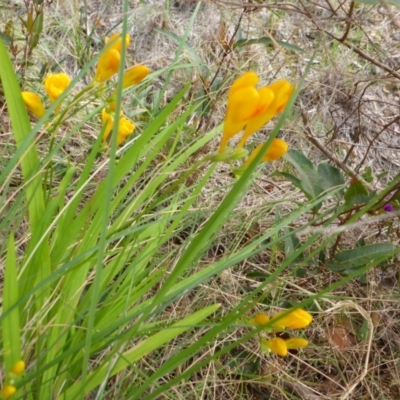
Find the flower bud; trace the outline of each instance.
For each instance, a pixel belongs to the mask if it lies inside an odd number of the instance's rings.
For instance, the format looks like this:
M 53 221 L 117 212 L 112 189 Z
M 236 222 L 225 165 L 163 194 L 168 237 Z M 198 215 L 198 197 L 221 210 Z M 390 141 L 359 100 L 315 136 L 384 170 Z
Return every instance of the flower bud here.
M 135 85 L 139 83 L 149 74 L 150 70 L 147 66 L 141 65 L 137 65 L 133 67 L 132 67 L 126 71 L 123 77 L 123 85 L 122 83 L 123 88 L 127 88 L 131 86 Z
M 3 399 L 7 399 L 11 397 L 16 391 L 16 387 L 12 385 L 4 385 L 1 391 L 2 397 Z
M 25 363 L 23 360 L 19 360 L 21 361 L 17 361 L 13 366 L 12 365 L 11 372 L 16 375 L 21 375 L 25 370 Z

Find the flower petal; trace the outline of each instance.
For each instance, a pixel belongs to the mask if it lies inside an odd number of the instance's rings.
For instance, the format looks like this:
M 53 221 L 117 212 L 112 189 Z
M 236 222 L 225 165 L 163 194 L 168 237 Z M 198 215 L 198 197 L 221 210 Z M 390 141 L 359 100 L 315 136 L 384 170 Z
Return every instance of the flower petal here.
M 231 138 L 241 131 L 246 124 L 248 119 L 256 110 L 260 98 L 258 91 L 253 87 L 243 87 L 245 88 L 240 88 L 233 93 L 228 100 L 228 104 L 224 124 L 224 129 L 219 152 L 220 154 L 224 151 L 227 144 Z
M 108 39 L 105 45 L 106 46 L 113 42 L 113 43 L 110 48 L 110 49 L 114 49 L 118 51 L 120 54 L 122 47 L 122 34 L 120 33 L 115 33 Z M 126 42 L 126 48 L 128 48 L 130 43 L 130 35 L 128 34 L 127 33 L 125 38 Z
M 238 90 L 247 87 L 254 87 L 257 85 L 258 81 L 258 77 L 256 73 L 252 71 L 248 71 L 234 81 L 230 88 L 229 92 L 228 93 L 228 101 L 231 96 Z
M 268 315 L 267 315 L 263 313 L 259 313 L 253 318 L 252 318 L 250 322 L 254 325 L 258 326 L 262 326 L 267 324 L 268 323 L 270 319 L 269 319 Z
M 123 88 L 127 88 L 131 86 L 135 85 L 139 83 L 149 74 L 150 70 L 147 66 L 141 65 L 137 65 L 133 67 L 132 67 L 126 71 L 123 77 L 123 85 L 122 83 Z
M 268 107 L 265 108 L 263 113 L 260 113 L 250 120 L 246 126 L 245 132 L 241 141 L 240 146 L 242 146 L 249 137 L 261 128 L 267 123 L 274 117 L 284 109 L 290 97 L 293 90 L 293 86 L 289 82 L 285 80 L 282 80 L 275 82 L 263 89 L 267 89 L 274 94 L 273 100 L 269 103 Z
M 35 117 L 40 118 L 45 114 L 45 109 L 41 99 L 36 93 L 27 91 L 21 92 L 21 93 L 25 106 Z
M 307 327 L 312 321 L 312 316 L 306 311 L 302 309 L 296 309 L 286 315 L 282 317 L 283 313 L 284 314 L 288 312 L 286 311 L 279 313 L 273 317 L 272 322 L 274 326 L 279 329 L 283 328 L 286 329 L 301 329 Z M 273 321 L 276 320 L 276 322 Z
M 100 58 L 97 67 L 94 79 L 95 82 L 105 82 L 118 72 L 120 64 L 121 56 L 119 51 L 113 48 L 104 53 Z
M 285 342 L 288 349 L 297 349 L 302 348 L 308 346 L 309 342 L 305 339 L 301 338 L 291 338 L 285 341 Z
M 262 158 L 261 162 L 270 162 L 275 160 L 281 157 L 288 151 L 288 147 L 287 143 L 283 140 L 278 138 L 275 138 L 267 149 Z M 246 168 L 254 159 L 261 150 L 265 143 L 262 143 L 256 147 L 250 155 L 244 164 Z
M 288 349 L 285 340 L 281 339 L 282 338 L 275 337 L 275 338 L 268 340 L 264 339 L 262 340 L 262 344 L 268 348 L 274 353 L 280 356 L 286 356 L 288 353 Z
M 60 73 L 56 74 L 51 74 L 47 75 L 44 81 L 45 90 L 49 97 L 53 104 L 59 96 L 63 93 L 70 84 L 71 81 L 69 76 L 64 73 Z

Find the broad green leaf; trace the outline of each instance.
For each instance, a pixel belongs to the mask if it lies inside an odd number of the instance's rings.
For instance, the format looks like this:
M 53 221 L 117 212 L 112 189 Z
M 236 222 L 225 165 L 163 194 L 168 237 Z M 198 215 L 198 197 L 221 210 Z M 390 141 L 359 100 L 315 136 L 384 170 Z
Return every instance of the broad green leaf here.
M 292 184 L 303 192 L 307 197 L 311 197 L 309 193 L 305 191 L 305 190 L 302 185 L 300 179 L 299 179 L 293 175 L 285 172 L 277 172 L 276 175 L 281 176 L 282 176 L 292 183 Z
M 364 185 L 360 182 L 354 182 L 356 183 L 352 183 L 344 195 L 344 198 L 347 204 L 351 205 L 365 203 L 370 199 L 370 195 Z
M 233 44 L 233 49 L 242 47 L 254 44 L 261 44 L 269 46 L 274 46 L 275 42 L 285 49 L 298 52 L 302 52 L 305 50 L 297 46 L 287 42 L 279 40 L 272 40 L 268 37 L 260 37 L 262 38 L 252 39 L 242 39 Z
M 327 264 L 328 269 L 338 272 L 358 269 L 365 266 L 374 261 L 380 259 L 389 259 L 396 253 L 397 247 L 390 243 L 378 243 L 362 247 L 358 247 L 350 250 L 346 250 L 339 253 L 331 260 Z
M 285 159 L 291 163 L 295 168 L 298 172 L 301 185 L 306 196 L 310 199 L 314 199 L 320 195 L 323 191 L 318 172 L 315 168 L 311 161 L 307 158 L 299 151 L 292 149 L 285 155 Z
M 320 178 L 320 184 L 325 191 L 338 186 L 343 186 L 345 183 L 342 173 L 339 169 L 326 163 L 320 163 L 318 166 L 318 171 Z M 343 190 L 339 190 L 341 191 L 335 193 L 335 196 L 338 201 L 342 200 L 343 196 Z

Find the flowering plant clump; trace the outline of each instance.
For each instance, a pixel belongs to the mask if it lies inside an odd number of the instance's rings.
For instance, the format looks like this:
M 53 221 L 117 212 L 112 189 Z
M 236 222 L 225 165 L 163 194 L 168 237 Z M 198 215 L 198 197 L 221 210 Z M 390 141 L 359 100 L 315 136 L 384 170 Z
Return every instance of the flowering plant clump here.
M 79 99 L 80 95 L 89 90 L 95 88 L 99 88 L 117 73 L 120 67 L 122 44 L 123 37 L 119 32 L 110 37 L 106 43 L 106 50 L 101 56 L 98 63 L 92 83 L 80 92 L 74 99 Z M 135 128 L 134 123 L 121 113 L 118 119 L 115 117 L 116 98 L 116 90 L 106 98 L 106 106 L 102 111 L 102 121 L 104 125 L 103 141 L 107 140 L 112 129 L 116 118 L 118 122 L 117 144 L 119 145 L 129 136 L 134 132 Z M 64 73 L 58 73 L 56 74 L 48 74 L 44 80 L 44 88 L 48 96 L 51 103 L 54 103 L 70 85 L 71 81 L 70 77 Z M 36 93 L 24 90 L 21 94 L 25 105 L 29 112 L 37 118 L 42 118 L 46 111 L 45 106 L 40 96 Z M 150 70 L 147 66 L 141 65 L 137 65 L 130 68 L 124 73 L 122 85 L 123 90 L 139 83 L 149 74 Z M 130 42 L 130 36 L 126 34 L 125 39 L 126 48 Z M 59 113 L 62 104 L 59 104 L 55 110 L 55 114 Z
M 118 71 L 120 66 L 122 43 L 122 34 L 115 34 L 110 37 L 106 43 L 106 50 L 100 58 L 97 67 L 94 79 L 94 84 L 101 85 L 115 75 Z M 105 101 L 109 104 L 102 111 L 102 120 L 104 125 L 103 142 L 107 140 L 115 122 L 116 90 Z M 128 69 L 124 74 L 122 84 L 123 90 L 139 83 L 149 74 L 150 70 L 147 66 L 141 65 L 137 65 Z M 133 122 L 126 117 L 121 112 L 118 119 L 117 145 L 119 145 L 134 132 L 135 126 Z M 130 42 L 130 36 L 126 34 L 125 39 L 126 48 Z
M 249 71 L 234 81 L 228 93 L 228 98 L 227 109 L 224 121 L 224 126 L 222 138 L 219 149 L 218 154 L 223 161 L 229 161 L 244 157 L 248 154 L 244 147 L 248 139 L 274 117 L 284 110 L 289 100 L 294 88 L 287 80 L 280 80 L 268 86 L 257 89 L 258 77 L 255 72 Z M 275 138 L 263 155 L 262 162 L 270 162 L 283 156 L 288 151 L 288 146 L 286 142 L 281 139 Z M 260 144 L 250 155 L 242 167 L 234 171 L 235 175 L 240 175 L 243 171 L 259 153 L 264 144 Z M 228 146 L 229 141 L 244 129 L 243 135 L 236 150 L 232 150 Z
M 258 314 L 250 320 L 250 324 L 257 327 L 261 326 L 265 326 L 264 331 L 271 333 L 282 332 L 288 329 L 302 329 L 308 326 L 312 321 L 312 316 L 307 311 L 298 308 L 289 312 L 287 311 L 281 312 L 275 315 L 271 318 L 266 314 L 262 313 Z M 272 352 L 280 356 L 286 356 L 289 349 L 299 349 L 307 346 L 309 342 L 305 339 L 296 337 L 288 339 L 283 339 L 279 337 L 267 338 L 260 336 L 260 341 L 261 349 L 267 354 Z

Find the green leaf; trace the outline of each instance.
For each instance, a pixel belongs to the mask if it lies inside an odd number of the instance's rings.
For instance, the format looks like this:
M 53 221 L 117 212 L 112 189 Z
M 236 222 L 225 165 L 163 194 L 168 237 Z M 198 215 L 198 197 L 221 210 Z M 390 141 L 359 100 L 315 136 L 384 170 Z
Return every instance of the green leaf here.
M 373 178 L 372 169 L 370 166 L 367 166 L 364 171 L 362 175 L 363 178 L 366 182 L 371 183 L 373 182 Z
M 315 199 L 318 195 L 322 193 L 323 189 L 321 184 L 318 172 L 313 165 L 310 160 L 306 157 L 299 151 L 292 149 L 285 155 L 285 159 L 293 165 L 297 171 L 300 177 L 301 185 L 303 189 L 304 194 L 310 199 Z
M 286 257 L 288 257 L 294 253 L 301 245 L 300 241 L 296 235 L 295 233 L 290 234 L 290 232 L 294 230 L 290 228 L 284 228 L 283 230 L 285 237 L 284 243 L 285 245 L 285 251 Z M 303 254 L 299 254 L 296 258 L 295 260 L 301 259 L 303 258 Z
M 370 195 L 369 195 L 368 191 L 361 182 L 355 182 L 357 183 L 352 183 L 349 188 L 344 195 L 344 198 L 347 204 L 351 205 L 365 203 L 370 199 Z
M 339 253 L 331 260 L 327 262 L 328 269 L 337 272 L 346 272 L 358 269 L 367 265 L 379 259 L 386 260 L 392 257 L 397 252 L 397 247 L 390 243 L 380 243 L 362 247 L 358 247 L 350 250 L 346 250 Z
M 276 175 L 278 176 L 282 176 L 292 183 L 292 184 L 306 194 L 307 197 L 311 196 L 307 193 L 306 192 L 301 183 L 300 179 L 299 179 L 293 175 L 285 172 L 277 172 Z
M 24 155 L 20 158 L 21 167 L 25 182 L 29 182 L 26 189 L 27 193 L 27 199 L 29 203 L 29 213 L 31 228 L 33 230 L 40 219 L 44 209 L 44 197 L 41 184 L 42 174 L 35 174 L 38 163 L 38 157 L 36 147 L 34 143 L 34 137 L 29 135 L 31 128 L 27 112 L 21 96 L 21 91 L 10 59 L 2 40 L 0 38 L 0 58 L 2 61 L 0 64 L 0 77 L 3 87 L 15 139 L 17 147 L 23 147 L 26 151 Z
M 16 251 L 13 234 L 11 234 L 9 238 L 6 262 L 4 276 L 3 310 L 2 311 L 3 315 L 10 311 L 2 320 L 3 346 L 3 351 L 6 368 L 6 371 L 9 371 L 15 362 L 21 360 L 21 345 L 19 309 L 15 306 L 19 299 L 18 290 Z
M 329 164 L 325 163 L 320 163 L 318 166 L 318 172 L 320 177 L 320 181 L 321 185 L 324 190 L 328 190 L 339 186 L 343 186 L 345 183 L 343 175 L 339 169 Z M 342 200 L 343 196 L 343 189 L 334 195 L 338 201 Z
M 129 366 L 163 345 L 169 342 L 181 334 L 197 325 L 210 315 L 214 313 L 220 306 L 220 304 L 214 304 L 194 313 L 180 321 L 140 342 L 120 356 L 116 362 L 111 364 L 112 369 L 109 371 L 110 365 L 106 363 L 95 372 L 88 376 L 88 380 L 85 383 L 85 395 L 93 389 L 102 383 L 107 376 L 112 377 Z M 72 386 L 62 395 L 57 399 L 76 399 L 80 392 L 83 384 L 79 381 Z
M 262 38 L 254 39 L 242 39 L 233 44 L 233 49 L 242 47 L 254 44 L 261 44 L 269 46 L 274 46 L 276 42 L 278 44 L 282 47 L 288 50 L 299 52 L 304 52 L 304 49 L 301 48 L 297 46 L 287 42 L 279 40 L 272 40 L 268 37 L 260 37 Z

